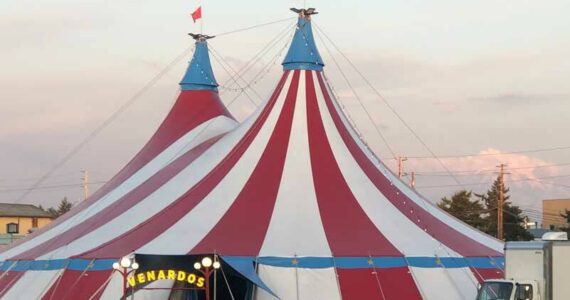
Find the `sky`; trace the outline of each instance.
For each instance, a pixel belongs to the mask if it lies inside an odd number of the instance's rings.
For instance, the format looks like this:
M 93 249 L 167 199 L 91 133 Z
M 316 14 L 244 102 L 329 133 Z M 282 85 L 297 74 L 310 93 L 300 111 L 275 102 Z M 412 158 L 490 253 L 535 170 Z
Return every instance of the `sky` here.
M 325 71 L 347 113 L 370 147 L 394 169 L 394 156 L 409 156 L 404 170 L 417 172 L 417 189 L 433 203 L 464 187 L 479 193 L 488 189 L 495 176 L 496 164 L 508 163 L 511 174 L 506 176 L 514 204 L 519 205 L 533 218 L 538 217 L 542 199 L 570 197 L 570 84 L 570 22 L 566 19 L 570 4 L 568 0 L 535 1 L 486 0 L 378 1 L 360 0 L 339 2 L 313 0 L 306 3 L 321 12 L 312 20 L 335 44 L 328 43 L 324 34 L 317 34 L 317 43 L 326 65 Z M 92 191 L 99 187 L 127 162 L 152 134 L 175 100 L 179 81 L 191 56 L 188 32 L 198 32 L 201 25 L 193 23 L 189 15 L 200 4 L 203 8 L 203 33 L 218 35 L 209 45 L 223 58 L 212 63 L 221 86 L 221 96 L 239 120 L 246 118 L 272 90 L 279 76 L 284 46 L 291 35 L 292 19 L 253 29 L 230 33 L 238 29 L 295 17 L 287 8 L 304 6 L 302 1 L 268 1 L 254 0 L 232 1 L 137 1 L 5 0 L 0 2 L 0 202 L 32 203 L 50 207 L 66 195 L 73 203 L 82 200 L 81 170 L 89 170 Z M 20 194 L 56 164 L 181 53 L 186 53 L 164 76 L 88 143 L 36 190 L 22 199 Z M 266 65 L 271 67 L 252 87 L 246 95 L 231 91 L 230 73 L 223 69 L 240 69 L 283 29 L 288 33 L 238 83 L 242 86 Z M 418 140 L 350 65 L 344 56 L 348 58 L 423 142 Z M 431 156 L 430 150 L 442 159 L 412 158 Z M 441 164 L 454 173 L 457 181 L 447 174 Z M 560 147 L 565 149 L 545 151 L 525 151 Z M 344 81 L 343 74 L 347 77 L 353 89 Z

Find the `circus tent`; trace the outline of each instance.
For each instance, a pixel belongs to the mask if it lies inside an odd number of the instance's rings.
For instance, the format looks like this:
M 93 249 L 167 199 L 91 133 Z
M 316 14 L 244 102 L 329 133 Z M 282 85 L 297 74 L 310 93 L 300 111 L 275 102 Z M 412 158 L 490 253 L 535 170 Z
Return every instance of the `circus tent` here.
M 484 279 L 502 277 L 503 244 L 446 214 L 401 181 L 369 150 L 353 129 L 334 96 L 324 72 L 324 63 L 315 44 L 309 10 L 301 10 L 291 45 L 283 63 L 283 73 L 271 95 L 252 116 L 238 125 L 221 103 L 209 59 L 206 39 L 198 38 L 193 59 L 181 83 L 180 96 L 158 131 L 130 163 L 92 197 L 48 227 L 1 253 L 0 295 L 6 299 L 118 299 L 121 295 L 121 281 L 110 266 L 121 257 L 130 254 L 174 255 L 216 253 L 228 259 L 248 260 L 256 266 L 259 277 L 280 299 L 475 299 L 477 283 Z M 168 291 L 140 291 L 134 294 L 137 299 L 169 299 Z M 273 295 L 262 288 L 253 293 L 254 299 L 275 299 Z M 156 283 L 171 287 L 173 282 Z

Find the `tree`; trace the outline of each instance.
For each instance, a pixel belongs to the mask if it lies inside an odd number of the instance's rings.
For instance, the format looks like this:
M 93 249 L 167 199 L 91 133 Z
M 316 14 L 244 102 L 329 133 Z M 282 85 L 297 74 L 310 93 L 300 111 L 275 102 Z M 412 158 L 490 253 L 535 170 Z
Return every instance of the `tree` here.
M 57 209 L 53 207 L 48 208 L 47 211 L 50 215 L 52 215 L 54 219 L 57 218 L 62 215 L 71 210 L 71 209 L 73 205 L 72 203 L 68 201 L 67 197 L 64 197 L 60 202 L 57 208 Z
M 533 236 L 529 233 L 523 225 L 525 218 L 520 208 L 514 205 L 509 201 L 510 197 L 508 194 L 509 190 L 506 186 L 503 186 L 504 202 L 503 208 L 504 236 L 505 240 L 509 241 L 532 240 Z M 480 198 L 488 212 L 484 218 L 485 228 L 482 230 L 491 235 L 497 236 L 497 221 L 498 203 L 500 187 L 500 180 L 499 176 L 494 182 L 491 188 L 484 194 L 474 194 Z
M 485 211 L 483 206 L 479 200 L 472 200 L 472 191 L 461 190 L 452 195 L 449 199 L 446 197 L 442 198 L 441 202 L 437 204 L 439 207 L 462 221 L 472 226 L 481 230 L 485 230 L 485 221 L 482 217 L 482 215 Z

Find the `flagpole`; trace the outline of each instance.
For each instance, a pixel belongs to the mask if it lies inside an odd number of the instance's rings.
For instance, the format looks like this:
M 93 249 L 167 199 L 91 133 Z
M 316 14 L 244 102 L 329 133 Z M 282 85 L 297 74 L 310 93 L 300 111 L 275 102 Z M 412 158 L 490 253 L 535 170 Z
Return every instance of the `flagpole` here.
M 204 19 L 202 16 L 200 19 L 200 34 L 203 34 L 203 27 Z M 202 12 L 203 9 L 203 1 L 200 1 L 200 6 Z

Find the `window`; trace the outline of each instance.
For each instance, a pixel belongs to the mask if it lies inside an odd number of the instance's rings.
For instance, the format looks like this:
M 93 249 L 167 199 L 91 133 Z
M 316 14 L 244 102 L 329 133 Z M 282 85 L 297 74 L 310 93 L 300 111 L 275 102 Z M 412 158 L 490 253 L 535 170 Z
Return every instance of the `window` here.
M 519 284 L 517 288 L 516 299 L 519 300 L 532 300 L 533 298 L 533 290 L 532 285 L 528 284 Z
M 7 226 L 6 232 L 9 234 L 15 234 L 19 233 L 19 224 L 15 223 L 9 223 L 5 226 Z
M 506 299 L 510 299 L 513 288 L 513 284 L 509 282 L 499 281 L 487 281 L 489 282 L 484 282 L 482 286 L 479 291 L 478 295 L 477 300 L 491 300 Z
M 38 218 L 34 217 L 32 219 L 32 228 L 38 228 Z

